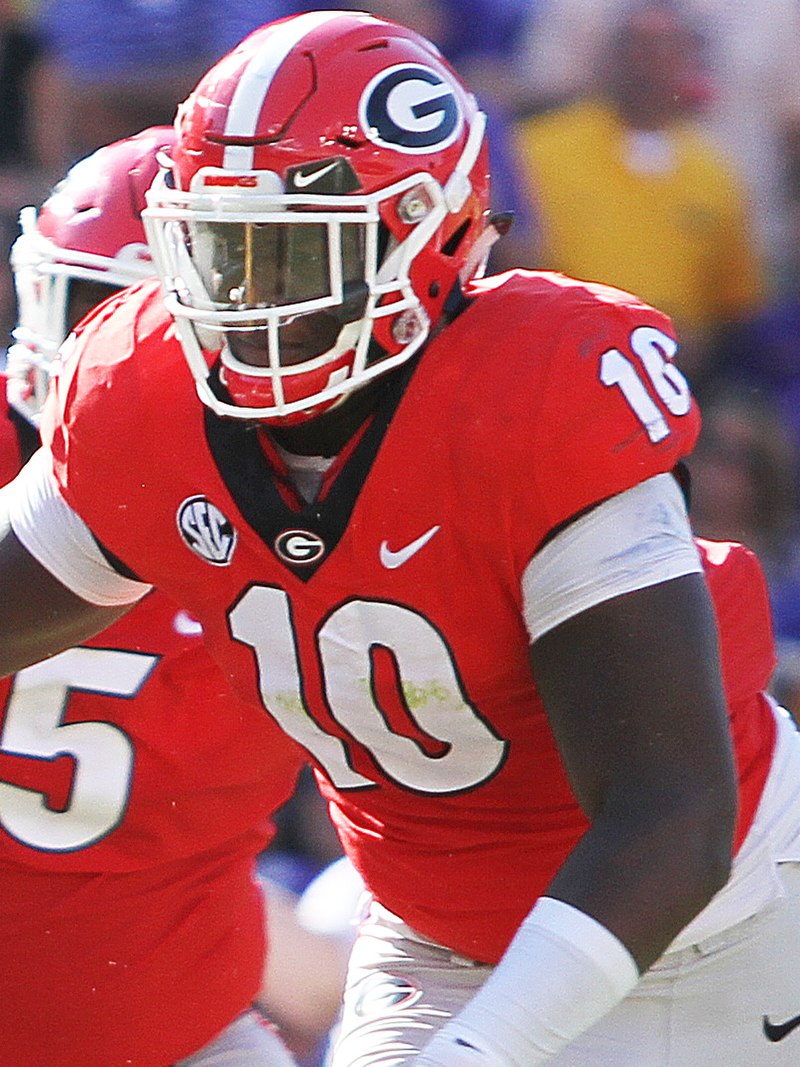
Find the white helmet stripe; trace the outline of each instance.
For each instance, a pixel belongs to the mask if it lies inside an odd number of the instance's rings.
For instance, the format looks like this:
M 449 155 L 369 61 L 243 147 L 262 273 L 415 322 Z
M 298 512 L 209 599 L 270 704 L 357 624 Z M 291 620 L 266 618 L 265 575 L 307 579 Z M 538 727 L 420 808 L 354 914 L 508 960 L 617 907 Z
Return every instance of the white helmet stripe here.
M 245 68 L 236 87 L 229 109 L 224 134 L 229 137 L 250 137 L 254 135 L 263 103 L 278 70 L 287 56 L 303 38 L 324 24 L 352 13 L 339 11 L 311 12 L 295 17 L 275 29 L 270 48 L 257 55 Z M 224 153 L 223 166 L 235 170 L 251 170 L 253 163 L 253 148 L 249 146 L 227 146 Z

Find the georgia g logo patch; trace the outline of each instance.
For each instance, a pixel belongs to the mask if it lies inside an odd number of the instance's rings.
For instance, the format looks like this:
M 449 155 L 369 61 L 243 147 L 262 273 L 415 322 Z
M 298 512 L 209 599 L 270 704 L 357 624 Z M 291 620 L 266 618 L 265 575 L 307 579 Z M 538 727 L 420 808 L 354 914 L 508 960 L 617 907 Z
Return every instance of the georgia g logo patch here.
M 405 153 L 426 153 L 447 147 L 458 137 L 463 126 L 463 113 L 454 87 L 431 68 L 415 64 L 401 64 L 383 70 L 370 81 L 363 92 L 359 105 L 359 120 L 369 139 L 378 144 Z
M 237 532 L 225 515 L 213 504 L 203 496 L 191 496 L 180 505 L 176 516 L 178 528 L 183 540 L 192 551 L 210 564 L 217 566 L 226 566 L 230 564 L 237 541 Z
M 326 550 L 325 542 L 316 534 L 310 531 L 299 529 L 290 529 L 282 532 L 274 541 L 274 550 L 281 560 L 292 565 L 301 566 L 314 563 L 321 559 Z

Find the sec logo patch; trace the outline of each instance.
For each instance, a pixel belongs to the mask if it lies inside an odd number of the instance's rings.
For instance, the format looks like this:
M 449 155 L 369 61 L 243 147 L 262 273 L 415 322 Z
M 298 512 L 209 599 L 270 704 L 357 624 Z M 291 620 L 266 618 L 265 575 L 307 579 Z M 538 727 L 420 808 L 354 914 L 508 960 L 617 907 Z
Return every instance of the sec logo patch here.
M 203 496 L 193 496 L 185 500 L 179 507 L 176 518 L 179 531 L 183 540 L 192 551 L 210 564 L 217 566 L 226 566 L 230 564 L 237 542 L 236 530 L 221 510 Z

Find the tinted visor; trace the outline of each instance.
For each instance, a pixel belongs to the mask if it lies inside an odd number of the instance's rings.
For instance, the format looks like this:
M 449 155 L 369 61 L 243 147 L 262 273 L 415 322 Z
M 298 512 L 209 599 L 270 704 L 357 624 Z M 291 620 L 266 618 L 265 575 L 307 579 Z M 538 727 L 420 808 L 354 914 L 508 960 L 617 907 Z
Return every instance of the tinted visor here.
M 336 249 L 331 247 L 331 230 L 325 222 L 290 222 L 240 223 L 198 222 L 189 225 L 190 257 L 208 295 L 217 307 L 240 310 L 281 307 L 334 296 L 336 292 Z M 362 224 L 336 224 L 341 244 L 341 279 L 344 292 L 363 286 L 365 274 L 365 232 Z

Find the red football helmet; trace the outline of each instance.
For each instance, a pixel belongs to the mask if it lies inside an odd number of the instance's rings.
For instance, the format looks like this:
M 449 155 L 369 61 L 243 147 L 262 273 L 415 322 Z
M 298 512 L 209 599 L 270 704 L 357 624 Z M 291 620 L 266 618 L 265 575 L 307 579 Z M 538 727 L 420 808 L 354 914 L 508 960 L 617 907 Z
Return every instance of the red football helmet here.
M 107 145 L 74 165 L 37 212 L 35 207 L 25 207 L 20 214 L 21 233 L 12 247 L 11 262 L 18 302 L 18 321 L 8 359 L 10 403 L 31 421 L 36 422 L 46 392 L 50 368 L 58 349 L 81 314 L 110 293 L 155 274 L 141 219 L 145 192 L 158 170 L 157 151 L 175 143 L 173 127 L 152 127 L 130 138 Z
M 219 415 L 292 424 L 321 414 L 350 391 L 407 360 L 427 338 L 457 280 L 479 275 L 487 255 L 488 172 L 484 117 L 472 96 L 434 46 L 413 31 L 362 12 L 316 11 L 280 20 L 258 29 L 212 68 L 178 110 L 171 162 L 149 190 L 144 218 L 153 254 L 201 399 Z

